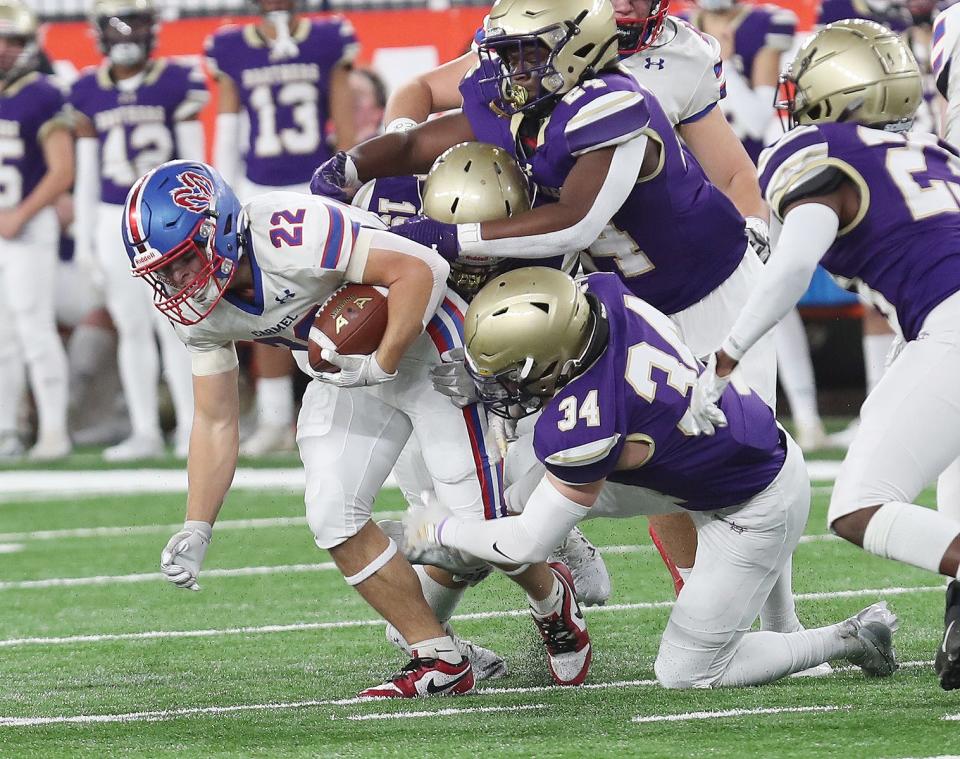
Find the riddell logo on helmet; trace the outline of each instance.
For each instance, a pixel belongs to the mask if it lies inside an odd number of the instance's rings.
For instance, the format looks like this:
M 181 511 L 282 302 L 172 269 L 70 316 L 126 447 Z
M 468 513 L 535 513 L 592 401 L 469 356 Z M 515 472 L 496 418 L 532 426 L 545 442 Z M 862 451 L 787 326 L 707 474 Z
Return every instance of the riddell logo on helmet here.
M 134 268 L 139 268 L 152 263 L 156 260 L 162 257 L 162 253 L 158 250 L 151 247 L 135 255 L 133 262 Z
M 211 180 L 207 177 L 195 171 L 186 171 L 177 176 L 182 185 L 170 191 L 170 195 L 176 205 L 194 212 L 202 212 L 210 208 L 214 190 Z

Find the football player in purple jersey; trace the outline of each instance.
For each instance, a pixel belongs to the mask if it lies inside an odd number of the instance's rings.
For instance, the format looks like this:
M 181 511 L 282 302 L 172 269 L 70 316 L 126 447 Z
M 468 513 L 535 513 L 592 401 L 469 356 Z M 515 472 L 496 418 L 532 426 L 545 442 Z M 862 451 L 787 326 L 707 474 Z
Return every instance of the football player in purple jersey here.
M 354 145 L 353 97 L 348 75 L 359 47 L 351 24 L 345 18 L 311 19 L 296 15 L 297 0 L 253 0 L 261 18 L 247 25 L 226 25 L 208 38 L 205 45 L 208 68 L 218 82 L 218 112 L 213 162 L 244 200 L 264 192 L 279 189 L 305 191 L 313 168 L 331 156 L 333 148 L 346 149 Z M 293 366 L 288 346 L 254 345 L 254 362 L 257 368 L 256 403 L 257 428 L 243 444 L 241 454 L 255 456 L 294 448 L 294 415 Z M 249 125 L 248 147 L 242 149 L 241 114 Z M 337 145 L 332 145 L 327 123 L 332 125 Z
M 594 273 L 578 282 L 561 272 L 540 266 L 507 272 L 487 284 L 467 309 L 464 337 L 468 364 L 480 396 L 494 413 L 516 416 L 538 412 L 532 446 L 545 470 L 523 496 L 522 514 L 484 523 L 467 521 L 437 507 L 407 514 L 408 542 L 414 547 L 447 547 L 489 560 L 541 561 L 575 524 L 590 516 L 626 517 L 658 511 L 687 510 L 696 525 L 699 542 L 695 564 L 672 610 L 654 666 L 659 682 L 668 689 L 759 685 L 842 657 L 862 667 L 868 675 L 888 676 L 897 668 L 891 641 L 898 620 L 881 602 L 836 625 L 787 633 L 749 630 L 802 535 L 809 509 L 809 481 L 803 457 L 793 440 L 776 423 L 773 412 L 755 392 L 744 386 L 727 388 L 719 402 L 730 423 L 711 436 L 696 435 L 700 427 L 689 410 L 689 397 L 701 367 L 672 320 L 635 295 L 612 273 Z
M 52 203 L 73 184 L 73 143 L 62 92 L 50 78 L 38 72 L 37 20 L 32 11 L 19 0 L 0 0 L 0 246 L 0 304 L 0 458 L 19 458 L 25 451 L 17 433 L 17 415 L 27 369 L 38 413 L 38 440 L 28 455 L 32 460 L 50 460 L 65 457 L 72 448 L 67 432 L 68 383 L 66 358 L 56 327 L 54 301 L 59 225 Z
M 76 259 L 99 270 L 105 303 L 118 332 L 118 358 L 123 389 L 131 421 L 132 436 L 103 452 L 108 461 L 134 460 L 162 455 L 164 447 L 159 418 L 158 395 L 160 364 L 156 341 L 159 336 L 164 375 L 173 399 L 178 425 L 174 440 L 176 455 L 185 457 L 193 411 L 189 356 L 168 324 L 152 307 L 143 289 L 132 282 L 121 244 L 116 232 L 126 194 L 139 175 L 175 157 L 203 159 L 205 140 L 199 114 L 210 98 L 200 69 L 172 60 L 152 57 L 159 26 L 153 0 L 95 0 L 90 18 L 104 62 L 83 72 L 71 88 L 70 101 L 74 112 L 77 141 L 76 220 Z
M 712 417 L 743 351 L 770 329 L 801 295 L 817 264 L 857 286 L 859 293 L 884 311 L 906 344 L 861 408 L 861 424 L 841 468 L 830 501 L 828 516 L 831 531 L 872 553 L 954 578 L 960 577 L 960 522 L 944 513 L 916 505 L 917 494 L 960 454 L 960 420 L 957 416 L 956 380 L 960 373 L 960 267 L 960 160 L 954 150 L 930 135 L 906 133 L 922 97 L 921 76 L 914 57 L 900 37 L 870 20 L 848 20 L 827 26 L 801 47 L 785 78 L 797 93 L 783 102 L 794 128 L 763 154 L 760 165 L 761 185 L 782 228 L 764 277 L 697 384 L 690 403 L 694 418 Z M 935 667 L 943 689 L 960 688 L 960 580 L 948 584 L 944 638 L 936 653 Z

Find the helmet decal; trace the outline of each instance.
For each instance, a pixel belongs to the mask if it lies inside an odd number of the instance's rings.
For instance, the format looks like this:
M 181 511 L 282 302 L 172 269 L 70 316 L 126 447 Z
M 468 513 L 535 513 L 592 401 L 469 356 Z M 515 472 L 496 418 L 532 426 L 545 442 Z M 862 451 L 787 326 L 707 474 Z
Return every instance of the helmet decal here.
M 213 184 L 209 178 L 194 171 L 186 171 L 176 176 L 182 185 L 170 191 L 170 195 L 176 205 L 190 211 L 201 213 L 206 211 L 211 207 L 214 191 Z

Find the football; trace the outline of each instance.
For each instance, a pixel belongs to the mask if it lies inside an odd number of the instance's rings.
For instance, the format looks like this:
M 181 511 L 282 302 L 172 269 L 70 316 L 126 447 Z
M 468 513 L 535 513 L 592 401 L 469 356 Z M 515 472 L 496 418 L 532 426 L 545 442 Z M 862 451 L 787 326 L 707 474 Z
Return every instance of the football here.
M 334 349 L 341 355 L 367 355 L 373 353 L 379 345 L 386 330 L 387 322 L 387 288 L 360 284 L 348 284 L 339 288 L 319 307 L 309 334 L 308 357 L 310 365 L 315 371 L 339 373 L 339 368 L 321 358 L 322 348 Z

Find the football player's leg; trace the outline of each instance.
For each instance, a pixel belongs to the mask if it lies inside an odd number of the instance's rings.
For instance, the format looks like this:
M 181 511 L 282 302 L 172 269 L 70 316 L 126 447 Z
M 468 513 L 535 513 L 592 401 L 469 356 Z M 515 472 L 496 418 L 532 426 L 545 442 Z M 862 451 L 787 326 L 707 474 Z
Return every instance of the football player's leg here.
M 241 453 L 248 456 L 257 456 L 292 449 L 294 407 L 292 374 L 294 366 L 289 349 L 254 343 L 253 352 L 257 376 L 255 393 L 257 422 L 255 432 L 242 444 Z
M 26 376 L 21 345 L 14 327 L 13 316 L 6 304 L 8 290 L 12 287 L 16 287 L 18 283 L 10 283 L 8 279 L 8 257 L 3 257 L 7 260 L 0 261 L 0 285 L 2 289 L 0 300 L 0 400 L 0 459 L 17 459 L 23 455 L 24 449 L 18 430 L 18 412 L 26 385 Z
M 159 358 L 153 327 L 153 308 L 150 302 L 150 290 L 130 275 L 130 266 L 120 237 L 115 231 L 119 229 L 122 207 L 101 203 L 98 214 L 97 254 L 104 277 L 106 305 L 118 333 L 118 362 L 120 376 L 131 424 L 131 438 L 104 452 L 105 458 L 132 459 L 154 456 L 162 452 L 162 442 L 159 419 L 158 400 Z
M 827 444 L 826 433 L 817 407 L 817 392 L 807 336 L 798 311 L 793 308 L 774 330 L 779 379 L 787 398 L 795 428 L 795 438 L 803 451 L 818 450 Z
M 960 459 L 956 459 L 941 473 L 937 480 L 937 511 L 960 523 Z
M 38 413 L 38 444 L 30 454 L 36 458 L 48 459 L 61 457 L 69 453 L 71 447 L 67 433 L 68 373 L 66 354 L 55 323 L 54 294 L 57 262 L 58 226 L 55 211 L 49 207 L 37 214 L 26 227 L 18 240 L 7 242 L 4 251 L 17 286 L 7 289 L 6 296 L 20 343 Z
M 191 363 L 190 354 L 166 318 L 155 308 L 152 313 L 161 349 L 163 374 L 172 398 L 176 419 L 176 432 L 174 440 L 175 456 L 182 458 L 186 457 L 194 411 Z
M 298 423 L 297 439 L 306 474 L 305 498 L 307 518 L 317 546 L 328 551 L 349 584 L 412 645 L 414 661 L 396 677 L 364 694 L 374 696 L 407 696 L 465 692 L 474 685 L 470 664 L 441 626 L 424 599 L 416 573 L 371 518 L 373 503 L 412 429 L 407 416 L 382 400 L 377 392 L 365 389 L 344 390 L 314 381 L 306 391 Z M 427 677 L 432 667 L 441 671 Z

